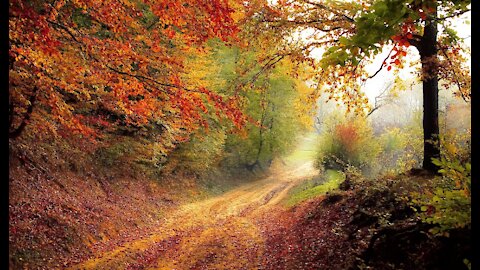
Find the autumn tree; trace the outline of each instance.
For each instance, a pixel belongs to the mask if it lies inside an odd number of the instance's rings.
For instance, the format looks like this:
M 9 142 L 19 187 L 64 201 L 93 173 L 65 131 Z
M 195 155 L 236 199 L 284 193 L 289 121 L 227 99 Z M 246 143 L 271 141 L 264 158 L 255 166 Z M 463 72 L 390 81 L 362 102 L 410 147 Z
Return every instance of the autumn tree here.
M 10 124 L 9 137 L 16 140 L 27 127 L 38 137 L 64 137 L 73 136 L 96 139 L 113 132 L 133 133 L 142 131 L 148 135 L 157 132 L 159 139 L 171 137 L 180 142 L 190 132 L 205 124 L 202 116 L 208 104 L 223 117 L 231 120 L 238 127 L 244 126 L 245 118 L 238 108 L 235 97 L 225 97 L 208 90 L 206 85 L 187 83 L 181 77 L 188 69 L 185 65 L 185 55 L 196 49 L 201 50 L 207 40 L 216 37 L 226 42 L 233 41 L 238 30 L 234 16 L 235 11 L 228 1 L 220 0 L 179 1 L 167 0 L 161 1 L 113 0 L 103 1 L 91 0 L 69 1 L 34 1 L 15 0 L 9 2 L 9 104 Z
M 403 67 L 408 46 L 416 47 L 420 55 L 421 69 L 420 76 L 423 83 L 423 96 L 424 115 L 423 119 L 424 139 L 424 155 L 423 168 L 432 171 L 437 169 L 431 159 L 439 156 L 438 139 L 439 132 L 438 123 L 438 85 L 440 81 L 453 88 L 455 95 L 461 97 L 468 102 L 470 98 L 470 73 L 465 64 L 468 53 L 462 46 L 462 41 L 450 26 L 452 19 L 469 11 L 470 1 L 451 1 L 385 0 L 352 2 L 301 0 L 284 0 L 271 5 L 264 3 L 256 14 L 259 24 L 274 33 L 286 37 L 284 43 L 291 44 L 295 37 L 302 39 L 294 45 L 301 53 L 297 53 L 298 61 L 307 62 L 317 69 L 316 78 L 317 88 L 328 94 L 330 99 L 344 102 L 348 108 L 362 114 L 368 113 L 371 109 L 367 99 L 361 89 L 365 81 L 375 76 L 385 67 L 389 70 L 395 71 Z M 376 72 L 369 74 L 364 67 L 387 46 L 391 46 L 390 52 Z M 320 61 L 316 61 L 314 56 L 320 49 L 325 50 Z M 438 24 L 442 24 L 443 31 L 439 32 Z

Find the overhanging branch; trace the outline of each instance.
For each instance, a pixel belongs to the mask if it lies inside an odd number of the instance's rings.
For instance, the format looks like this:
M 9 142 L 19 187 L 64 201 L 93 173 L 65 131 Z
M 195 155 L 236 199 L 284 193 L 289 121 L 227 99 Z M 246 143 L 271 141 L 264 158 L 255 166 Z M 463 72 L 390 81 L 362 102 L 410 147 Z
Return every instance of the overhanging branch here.
M 383 60 L 381 65 L 377 71 L 372 75 L 367 78 L 369 79 L 374 78 L 383 68 L 384 64 L 385 64 L 387 59 L 389 58 L 395 47 L 393 47 L 390 51 L 389 53 L 384 60 Z
M 468 102 L 467 98 L 462 91 L 461 83 L 460 82 L 453 66 L 453 64 L 451 60 L 446 53 L 443 47 L 439 45 L 438 47 L 439 47 L 442 53 L 446 58 L 449 64 L 452 68 L 451 68 L 455 82 L 456 83 L 462 98 L 465 102 Z
M 450 15 L 441 17 L 436 17 L 438 18 L 432 19 L 434 20 L 438 22 L 438 21 L 442 21 L 450 18 L 454 18 L 459 16 L 472 10 L 468 9 L 465 9 L 467 10 L 462 10 L 456 13 L 454 13 Z

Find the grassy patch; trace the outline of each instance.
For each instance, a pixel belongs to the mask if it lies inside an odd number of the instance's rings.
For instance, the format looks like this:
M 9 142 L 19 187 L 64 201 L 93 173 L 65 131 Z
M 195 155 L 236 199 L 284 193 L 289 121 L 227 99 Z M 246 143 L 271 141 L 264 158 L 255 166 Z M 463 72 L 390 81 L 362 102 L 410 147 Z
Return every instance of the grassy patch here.
M 292 206 L 304 201 L 324 194 L 328 192 L 338 188 L 339 184 L 345 179 L 345 175 L 339 171 L 331 170 L 327 170 L 323 176 L 306 181 L 301 184 L 293 189 L 292 190 L 286 202 L 286 206 Z

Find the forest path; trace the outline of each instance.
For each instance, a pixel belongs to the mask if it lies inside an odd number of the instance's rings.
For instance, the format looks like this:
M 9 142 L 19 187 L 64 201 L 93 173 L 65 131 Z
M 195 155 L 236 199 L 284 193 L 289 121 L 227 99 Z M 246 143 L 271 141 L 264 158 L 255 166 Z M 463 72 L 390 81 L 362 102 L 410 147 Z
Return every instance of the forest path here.
M 268 215 L 297 183 L 315 175 L 317 171 L 313 168 L 313 162 L 306 162 L 293 168 L 289 166 L 278 166 L 271 175 L 261 180 L 246 184 L 222 195 L 201 201 L 184 205 L 170 215 L 160 227 L 145 237 L 126 243 L 85 262 L 69 269 L 258 269 L 261 262 L 264 249 L 264 240 L 260 229 L 256 223 L 257 218 Z

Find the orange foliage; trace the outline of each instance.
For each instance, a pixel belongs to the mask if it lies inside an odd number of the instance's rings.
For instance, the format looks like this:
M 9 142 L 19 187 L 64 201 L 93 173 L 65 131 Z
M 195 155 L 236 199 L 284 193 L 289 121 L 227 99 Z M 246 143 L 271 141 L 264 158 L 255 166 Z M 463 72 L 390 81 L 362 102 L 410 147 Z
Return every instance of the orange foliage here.
M 57 1 L 53 2 L 14 0 L 9 2 L 9 68 L 10 132 L 26 124 L 36 132 L 64 136 L 79 134 L 85 137 L 95 138 L 100 136 L 110 128 L 125 126 L 137 128 L 160 121 L 177 130 L 190 131 L 205 123 L 201 116 L 206 112 L 204 103 L 209 102 L 238 127 L 242 127 L 246 120 L 237 107 L 235 99 L 224 101 L 221 96 L 206 89 L 190 88 L 181 81 L 180 75 L 188 70 L 184 65 L 185 51 L 190 47 L 201 47 L 206 40 L 217 37 L 225 41 L 235 38 L 238 28 L 231 16 L 234 11 L 225 0 L 215 0 L 180 1 L 174 0 L 151 1 L 111 0 L 105 1 L 89 0 Z
M 335 127 L 335 134 L 337 137 L 341 142 L 341 144 L 345 147 L 348 152 L 352 152 L 355 150 L 354 147 L 357 146 L 357 142 L 359 137 L 357 133 L 356 127 L 353 124 L 349 123 L 344 123 L 346 124 L 340 124 Z

